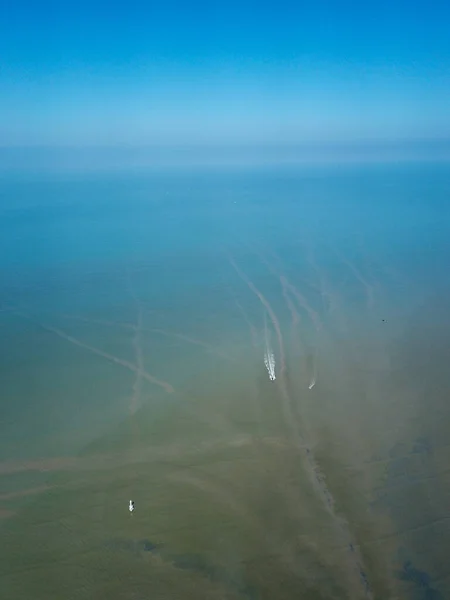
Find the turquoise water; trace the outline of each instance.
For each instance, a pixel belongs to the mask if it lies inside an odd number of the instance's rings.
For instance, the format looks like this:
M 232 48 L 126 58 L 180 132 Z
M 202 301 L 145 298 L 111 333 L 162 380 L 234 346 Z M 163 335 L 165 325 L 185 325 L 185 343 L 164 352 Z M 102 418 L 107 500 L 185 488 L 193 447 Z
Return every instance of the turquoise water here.
M 450 553 L 448 364 L 450 333 L 448 274 L 450 168 L 446 165 L 412 165 L 358 167 L 137 173 L 3 175 L 0 181 L 1 357 L 0 452 L 0 583 L 8 598 L 376 598 L 439 599 L 450 595 L 446 556 Z M 263 361 L 268 348 L 275 357 L 276 381 L 270 381 Z M 130 497 L 136 502 L 135 513 L 127 511 Z

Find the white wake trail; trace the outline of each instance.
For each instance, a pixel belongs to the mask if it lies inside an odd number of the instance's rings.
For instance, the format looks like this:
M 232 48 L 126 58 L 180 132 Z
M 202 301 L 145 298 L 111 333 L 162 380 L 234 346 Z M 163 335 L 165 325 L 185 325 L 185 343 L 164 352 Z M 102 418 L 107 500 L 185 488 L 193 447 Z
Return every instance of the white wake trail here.
M 275 368 L 275 359 L 274 354 L 270 345 L 270 342 L 268 334 L 266 317 L 266 313 L 264 311 L 264 324 L 265 344 L 264 363 L 268 372 L 270 381 L 274 381 L 276 379 Z

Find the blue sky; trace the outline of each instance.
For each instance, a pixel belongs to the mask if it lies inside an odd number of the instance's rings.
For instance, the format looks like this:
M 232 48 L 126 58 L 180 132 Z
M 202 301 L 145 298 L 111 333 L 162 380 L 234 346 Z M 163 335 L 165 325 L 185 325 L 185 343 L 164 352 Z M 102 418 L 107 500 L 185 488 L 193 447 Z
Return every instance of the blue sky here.
M 189 144 L 292 143 L 335 141 L 429 139 L 450 137 L 450 4 L 446 2 L 320 2 L 251 2 L 232 0 L 225 2 L 122 2 L 79 2 L 9 0 L 0 24 L 0 146 L 45 145 Z

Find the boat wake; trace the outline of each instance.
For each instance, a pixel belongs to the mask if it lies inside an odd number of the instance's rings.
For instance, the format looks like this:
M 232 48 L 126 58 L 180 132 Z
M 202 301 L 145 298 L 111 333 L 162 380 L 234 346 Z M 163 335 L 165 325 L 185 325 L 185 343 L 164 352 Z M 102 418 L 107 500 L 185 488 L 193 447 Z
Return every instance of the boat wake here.
M 266 315 L 264 314 L 265 319 L 264 320 L 265 340 L 265 344 L 264 363 L 269 375 L 269 379 L 273 382 L 276 378 L 275 369 L 275 357 L 270 345 L 269 337 L 267 328 Z
M 273 352 L 268 348 L 265 353 L 264 358 L 264 363 L 268 372 L 270 381 L 274 381 L 276 379 L 275 368 L 275 360 Z
M 317 382 L 318 368 L 318 357 L 319 353 L 317 348 L 313 357 L 313 371 L 308 389 L 310 390 L 315 386 Z

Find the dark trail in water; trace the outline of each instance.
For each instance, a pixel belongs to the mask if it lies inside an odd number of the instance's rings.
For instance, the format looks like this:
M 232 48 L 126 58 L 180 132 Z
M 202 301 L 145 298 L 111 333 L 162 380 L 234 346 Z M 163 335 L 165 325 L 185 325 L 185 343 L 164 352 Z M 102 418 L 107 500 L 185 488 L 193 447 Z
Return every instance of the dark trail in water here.
M 343 517 L 337 514 L 335 508 L 335 501 L 331 492 L 326 483 L 325 478 L 314 455 L 312 448 L 296 424 L 292 411 L 293 402 L 292 395 L 288 388 L 286 376 L 285 349 L 279 321 L 271 305 L 259 289 L 251 282 L 246 274 L 239 268 L 234 260 L 230 257 L 231 264 L 241 278 L 258 298 L 269 314 L 278 336 L 280 352 L 282 359 L 282 367 L 281 371 L 282 383 L 280 387 L 285 422 L 294 444 L 298 450 L 303 450 L 303 455 L 306 459 L 307 472 L 317 494 L 331 516 L 343 546 L 347 547 L 350 570 L 356 574 L 357 579 L 354 583 L 361 588 L 365 598 L 372 599 L 373 595 L 360 552 L 352 533 L 348 521 Z M 289 282 L 285 276 L 281 275 L 279 277 L 284 289 L 289 289 L 306 310 L 318 332 L 323 331 L 319 316 L 309 305 L 301 293 Z M 265 337 L 267 346 L 267 333 L 265 325 Z

